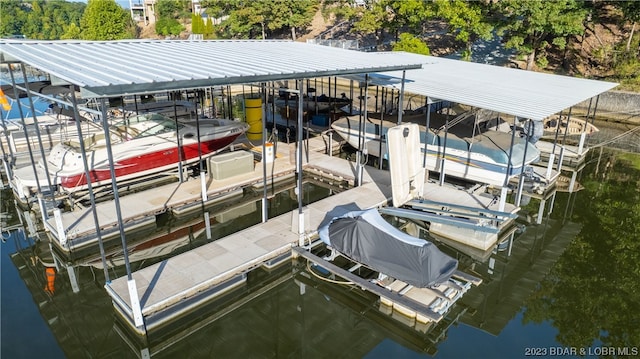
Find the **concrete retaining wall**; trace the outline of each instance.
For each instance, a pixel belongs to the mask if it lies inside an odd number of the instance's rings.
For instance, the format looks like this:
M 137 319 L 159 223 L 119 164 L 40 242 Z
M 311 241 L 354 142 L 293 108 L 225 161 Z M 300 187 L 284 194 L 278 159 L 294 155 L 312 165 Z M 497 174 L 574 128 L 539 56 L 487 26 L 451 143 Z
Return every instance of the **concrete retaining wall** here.
M 640 93 L 620 91 L 609 91 L 600 95 L 597 106 L 597 114 L 598 119 L 610 119 L 616 121 L 630 122 L 640 124 Z M 589 99 L 575 106 L 573 108 L 579 112 L 586 112 L 589 106 Z M 595 97 L 592 102 L 592 111 L 597 99 Z

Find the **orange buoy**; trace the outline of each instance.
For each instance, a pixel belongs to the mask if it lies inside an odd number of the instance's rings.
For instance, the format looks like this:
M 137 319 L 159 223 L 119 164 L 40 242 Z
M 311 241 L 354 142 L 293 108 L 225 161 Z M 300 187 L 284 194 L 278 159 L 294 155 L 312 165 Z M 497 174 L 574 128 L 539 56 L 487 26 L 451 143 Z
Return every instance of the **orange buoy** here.
M 0 90 L 0 104 L 5 111 L 10 111 L 11 107 L 11 105 L 9 104 L 6 96 L 2 90 L 1 88 Z
M 47 267 L 45 270 L 46 280 L 47 282 L 45 287 L 44 290 L 50 294 L 54 294 L 55 290 L 55 279 L 56 273 L 54 268 L 52 267 Z

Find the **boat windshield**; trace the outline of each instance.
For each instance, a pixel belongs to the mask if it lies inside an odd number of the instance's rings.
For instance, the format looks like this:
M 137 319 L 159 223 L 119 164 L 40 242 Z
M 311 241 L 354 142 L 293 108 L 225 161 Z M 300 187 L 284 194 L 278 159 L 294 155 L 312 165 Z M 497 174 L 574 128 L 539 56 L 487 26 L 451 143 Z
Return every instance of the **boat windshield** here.
M 176 131 L 185 126 L 172 119 L 159 114 L 141 114 L 143 115 L 134 116 L 123 121 L 117 125 L 118 128 L 123 129 L 129 134 L 131 138 L 138 138 L 150 136 L 153 136 Z

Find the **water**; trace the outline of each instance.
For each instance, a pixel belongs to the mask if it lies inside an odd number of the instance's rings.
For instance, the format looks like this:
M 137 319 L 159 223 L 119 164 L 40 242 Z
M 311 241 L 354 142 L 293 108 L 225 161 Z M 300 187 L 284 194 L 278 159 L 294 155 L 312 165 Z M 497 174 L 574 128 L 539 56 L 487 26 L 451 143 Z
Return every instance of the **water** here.
M 444 250 L 458 258 L 462 267 L 472 268 L 485 282 L 468 292 L 442 322 L 423 333 L 380 312 L 375 298 L 362 290 L 323 282 L 308 274 L 304 263 L 288 264 L 270 271 L 259 269 L 249 274 L 247 285 L 223 300 L 212 303 L 191 318 L 183 318 L 181 331 L 164 330 L 153 334 L 143 343 L 120 325 L 104 289 L 102 269 L 84 266 L 74 268 L 79 290 L 75 294 L 65 269 L 56 274 L 54 294 L 47 293 L 44 265 L 31 262 L 36 253 L 46 262 L 47 245 L 36 246 L 19 232 L 13 232 L 0 247 L 2 270 L 2 325 L 1 354 L 3 358 L 77 358 L 100 357 L 134 358 L 146 355 L 162 358 L 185 357 L 257 358 L 272 357 L 313 358 L 339 357 L 344 358 L 488 358 L 521 357 L 537 353 L 552 357 L 559 351 L 584 350 L 588 357 L 610 347 L 632 354 L 640 345 L 640 317 L 636 314 L 640 295 L 640 157 L 619 152 L 593 150 L 577 179 L 586 189 L 572 193 L 557 192 L 544 200 L 532 198 L 521 212 L 531 222 L 513 244 L 510 255 L 507 247 L 485 259 L 444 246 Z M 224 236 L 238 227 L 258 223 L 259 213 L 251 213 L 239 217 L 235 223 L 213 225 L 215 236 Z M 289 191 L 272 200 L 272 209 L 294 208 L 295 201 Z M 305 201 L 313 201 L 328 195 L 331 190 L 318 188 L 309 192 Z M 2 191 L 2 212 L 12 212 L 13 205 L 7 191 Z M 179 252 L 206 242 L 200 234 L 175 251 Z M 134 262 L 134 269 L 161 260 L 163 256 Z M 17 224 L 17 214 L 13 212 L 5 225 Z M 110 274 L 122 275 L 122 267 Z
M 18 101 L 12 99 L 14 94 L 12 89 L 4 93 L 8 102 L 12 106 L 8 111 L 0 107 L 0 119 L 6 121 L 20 121 L 20 107 L 22 110 L 23 116 L 28 118 L 32 116 L 34 112 L 31 107 L 31 104 L 28 98 L 23 98 Z M 44 114 L 49 107 L 50 103 L 48 101 L 34 95 L 32 98 L 36 116 L 38 115 Z M 11 77 L 8 71 L 0 71 L 0 85 L 12 85 Z M 27 81 L 40 81 L 45 79 L 40 74 L 36 74 L 29 72 L 27 75 Z M 18 68 L 13 74 L 13 75 L 17 84 L 22 85 L 22 74 Z

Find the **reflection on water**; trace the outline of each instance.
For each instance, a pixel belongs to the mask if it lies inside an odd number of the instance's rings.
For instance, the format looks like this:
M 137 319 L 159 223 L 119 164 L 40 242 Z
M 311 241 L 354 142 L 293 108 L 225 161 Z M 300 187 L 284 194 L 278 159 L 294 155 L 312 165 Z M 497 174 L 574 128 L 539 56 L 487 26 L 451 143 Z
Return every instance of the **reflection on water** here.
M 640 299 L 640 159 L 606 151 L 600 159 L 595 152 L 577 178 L 585 189 L 574 193 L 557 192 L 538 198 L 531 198 L 522 211 L 522 227 L 495 252 L 483 254 L 444 244 L 440 248 L 459 258 L 461 267 L 484 279 L 483 284 L 467 293 L 440 324 L 423 331 L 380 312 L 378 299 L 357 288 L 338 286 L 321 281 L 309 275 L 303 262 L 287 263 L 270 271 L 260 268 L 250 273 L 246 284 L 169 327 L 150 334 L 144 341 L 131 334 L 115 317 L 110 301 L 103 288 L 104 277 L 100 262 L 95 259 L 69 263 L 60 259 L 56 269 L 46 241 L 36 242 L 21 231 L 13 231 L 2 246 L 2 357 L 8 357 L 179 357 L 359 357 L 476 356 L 523 356 L 525 346 L 552 346 L 581 348 L 598 346 L 631 347 L 640 345 L 640 326 L 635 311 Z M 199 219 L 178 219 L 167 217 L 162 227 L 144 240 L 132 244 L 133 270 L 208 242 Z M 213 240 L 260 221 L 259 202 L 247 192 L 231 206 L 211 209 Z M 268 202 L 271 217 L 286 212 L 297 205 L 294 195 L 284 188 Z M 330 189 L 310 185 L 304 201 L 311 202 L 329 195 Z M 113 277 L 124 273 L 117 251 L 109 253 L 108 267 Z M 14 209 L 8 192 L 3 190 L 2 213 Z M 4 226 L 18 223 L 18 214 L 3 216 Z M 51 272 L 54 267 L 55 281 L 51 283 Z

